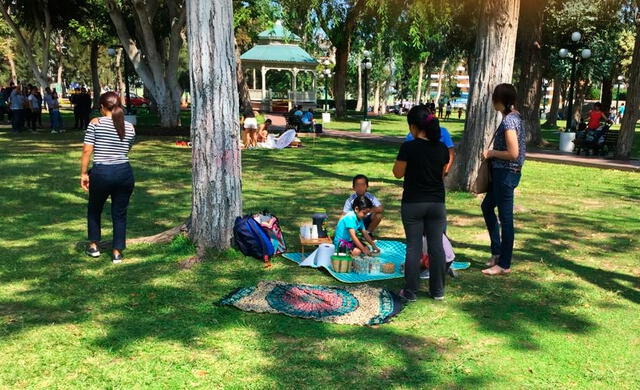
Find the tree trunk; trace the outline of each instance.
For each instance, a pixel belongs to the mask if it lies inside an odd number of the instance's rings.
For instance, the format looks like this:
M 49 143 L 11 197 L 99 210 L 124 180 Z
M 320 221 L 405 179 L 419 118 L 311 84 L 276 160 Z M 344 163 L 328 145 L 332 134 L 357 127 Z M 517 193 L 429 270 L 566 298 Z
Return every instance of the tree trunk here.
M 235 41 L 234 37 L 235 56 L 236 66 L 236 75 L 237 85 L 239 97 L 239 107 L 241 113 L 245 113 L 252 110 L 252 108 L 249 90 L 242 66 L 240 57 L 241 55 L 240 48 Z
M 440 70 L 438 74 L 438 86 L 435 100 L 436 104 L 439 104 L 440 99 L 442 91 L 442 81 L 444 74 L 444 70 L 448 60 L 444 60 L 440 68 Z M 430 77 L 429 75 L 429 79 L 430 81 Z
M 97 42 L 92 42 L 91 45 L 90 53 L 91 75 L 92 79 L 93 99 L 93 109 L 99 109 L 100 89 L 100 83 L 98 71 L 98 52 L 99 46 Z
M 14 84 L 17 83 L 17 76 L 16 67 L 14 59 L 14 55 L 12 51 L 11 53 L 7 55 L 7 59 L 9 63 L 10 66 L 11 80 Z
M 350 37 L 349 40 L 349 45 L 344 45 L 349 47 L 336 47 L 336 64 L 334 68 L 334 98 L 336 113 L 335 111 L 336 118 L 344 118 L 346 115 L 346 106 L 345 95 L 347 79 L 347 68 L 350 43 Z
M 119 94 L 121 101 L 122 106 L 126 106 L 125 87 L 124 76 L 123 72 L 122 61 L 122 54 L 123 50 L 119 47 L 116 52 L 115 63 L 117 79 L 117 86 L 115 86 Z
M 636 21 L 636 27 L 635 42 L 631 66 L 630 67 L 631 73 L 628 81 L 627 96 L 624 115 L 622 120 L 620 133 L 616 151 L 616 158 L 621 159 L 629 159 L 631 156 L 631 152 L 633 145 L 636 124 L 640 118 L 640 13 Z
M 158 26 L 154 25 L 153 16 L 156 11 L 157 2 L 133 1 L 132 11 L 135 16 L 136 37 L 139 41 L 133 39 L 129 30 L 129 26 L 123 15 L 120 2 L 116 0 L 105 0 L 107 10 L 127 56 L 137 74 L 153 96 L 158 106 L 158 113 L 160 117 L 160 125 L 165 128 L 173 128 L 179 125 L 180 101 L 182 93 L 178 80 L 177 70 L 180 62 L 179 54 L 183 43 L 182 36 L 185 24 L 186 12 L 186 6 L 180 1 L 174 1 L 166 2 L 168 13 L 169 29 L 168 36 L 158 37 L 160 33 Z
M 376 80 L 376 86 L 374 94 L 373 102 L 374 108 L 373 106 L 373 111 L 374 115 L 379 115 L 380 111 L 379 109 L 380 91 L 380 82 Z
M 560 102 L 562 87 L 562 80 L 561 75 L 557 74 L 556 75 L 553 81 L 553 93 L 550 107 L 548 116 L 544 125 L 546 127 L 557 128 L 557 119 L 560 106 Z
M 357 98 L 356 111 L 359 111 L 358 112 L 362 110 L 363 101 L 362 74 L 362 67 L 360 63 L 359 62 L 357 66 L 358 72 L 358 94 Z
M 583 80 L 578 79 L 577 84 L 575 87 L 575 96 L 574 100 L 572 117 L 575 123 L 579 123 L 582 119 L 582 108 L 584 104 L 586 92 L 588 88 L 588 82 Z
M 602 80 L 602 90 L 601 88 L 602 93 L 601 102 L 603 110 L 608 109 L 612 107 L 613 95 L 613 88 L 615 73 L 612 68 L 612 73 L 607 77 Z
M 424 75 L 424 71 L 425 65 L 423 61 L 419 62 L 419 71 L 417 88 L 416 95 L 416 103 L 420 103 L 422 98 L 422 88 Z
M 450 188 L 460 190 L 469 191 L 477 176 L 481 160 L 481 153 L 489 146 L 488 144 L 500 121 L 500 117 L 493 107 L 490 96 L 495 86 L 501 83 L 509 83 L 512 79 L 515 48 L 519 14 L 520 0 L 482 0 L 480 20 L 478 25 L 473 68 L 473 75 L 470 81 L 470 89 L 467 116 L 463 138 L 459 148 L 459 153 L 451 173 L 447 178 L 447 183 Z
M 538 2 L 524 1 L 520 11 L 520 23 L 518 29 L 518 43 L 521 66 L 520 78 L 518 89 L 519 110 L 522 114 L 523 124 L 527 134 L 527 143 L 538 146 L 546 143 L 542 136 L 539 111 L 542 94 L 542 69 L 541 44 L 545 5 L 546 1 Z
M 187 0 L 188 39 L 190 62 L 191 90 L 193 100 L 191 129 L 193 146 L 192 151 L 193 168 L 192 211 L 190 234 L 202 254 L 204 248 L 228 249 L 232 244 L 234 219 L 241 214 L 241 159 L 238 135 L 238 101 L 233 30 L 233 9 L 231 0 Z

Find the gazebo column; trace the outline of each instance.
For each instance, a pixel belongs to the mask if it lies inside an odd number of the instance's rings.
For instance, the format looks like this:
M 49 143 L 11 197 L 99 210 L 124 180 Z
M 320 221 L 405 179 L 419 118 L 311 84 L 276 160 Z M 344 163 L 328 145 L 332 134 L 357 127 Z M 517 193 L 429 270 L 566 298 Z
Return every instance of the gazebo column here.
M 263 65 L 261 68 L 261 78 L 262 82 L 261 86 L 262 92 L 261 105 L 261 109 L 264 111 L 270 111 L 266 109 L 266 78 L 267 68 Z
M 255 67 L 253 68 L 252 69 L 252 89 L 256 90 L 256 71 Z
M 311 72 L 313 77 L 312 78 L 312 89 L 313 89 L 315 93 L 315 91 L 317 88 L 317 73 L 314 71 Z
M 293 68 L 292 71 L 292 88 L 293 102 L 290 98 L 288 105 L 290 111 L 294 105 L 297 105 L 296 95 L 297 89 L 297 76 L 299 71 L 297 68 Z

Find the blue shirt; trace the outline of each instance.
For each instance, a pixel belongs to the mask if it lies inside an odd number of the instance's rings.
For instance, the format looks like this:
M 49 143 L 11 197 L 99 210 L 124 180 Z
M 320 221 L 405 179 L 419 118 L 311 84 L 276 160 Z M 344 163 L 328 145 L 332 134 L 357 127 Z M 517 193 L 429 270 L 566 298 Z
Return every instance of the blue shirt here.
M 341 239 L 347 242 L 352 242 L 351 236 L 349 230 L 353 229 L 357 232 L 365 229 L 363 221 L 358 218 L 354 211 L 350 211 L 340 219 L 337 226 L 335 235 L 334 240 L 334 244 L 337 248 L 339 245 Z
M 303 114 L 302 115 L 302 119 L 301 117 L 302 122 L 307 123 L 311 123 L 313 120 L 313 113 L 307 111 Z
M 440 141 L 445 144 L 446 148 L 454 148 L 454 144 L 453 142 L 450 134 L 446 128 L 440 127 L 441 132 L 441 136 Z M 405 142 L 411 141 L 415 138 L 413 136 L 410 132 L 405 139 Z

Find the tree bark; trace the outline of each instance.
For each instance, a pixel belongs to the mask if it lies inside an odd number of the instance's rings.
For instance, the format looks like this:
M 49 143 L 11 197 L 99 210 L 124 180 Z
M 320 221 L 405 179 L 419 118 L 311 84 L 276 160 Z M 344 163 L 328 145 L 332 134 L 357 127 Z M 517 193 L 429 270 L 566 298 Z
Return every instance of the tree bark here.
M 132 9 L 135 15 L 137 38 L 141 41 L 137 42 L 132 37 L 118 1 L 114 0 L 106 0 L 107 10 L 126 53 L 135 71 L 152 94 L 156 103 L 161 127 L 170 129 L 179 125 L 180 101 L 182 93 L 178 80 L 179 53 L 183 43 L 182 36 L 185 24 L 186 12 L 186 7 L 180 0 L 167 2 L 170 32 L 166 39 L 159 40 L 156 34 L 158 30 L 155 26 L 153 17 L 157 11 L 157 4 L 140 0 L 132 0 Z M 163 46 L 159 46 L 158 42 L 162 42 Z
M 362 110 L 363 101 L 362 72 L 362 67 L 359 61 L 358 62 L 357 66 L 358 72 L 358 93 L 356 107 L 356 111 L 359 111 L 358 112 Z
M 425 63 L 421 61 L 419 63 L 419 68 L 418 81 L 416 95 L 416 103 L 420 103 L 421 102 L 422 94 L 422 89 L 424 74 Z
M 560 102 L 562 86 L 562 79 L 560 74 L 556 74 L 553 81 L 553 91 L 551 103 L 548 116 L 544 125 L 546 127 L 557 128 L 557 119 L 560 106 Z
M 241 159 L 238 135 L 238 99 L 233 29 L 233 9 L 231 0 L 187 0 L 188 40 L 190 60 L 191 91 L 193 100 L 191 125 L 193 166 L 192 213 L 190 235 L 202 254 L 205 248 L 224 250 L 231 246 L 235 218 L 241 214 Z
M 9 63 L 11 76 L 11 80 L 13 83 L 17 83 L 17 74 L 13 51 L 9 54 L 7 54 L 7 59 Z
M 448 188 L 469 191 L 477 176 L 481 160 L 481 154 L 488 146 L 489 141 L 499 124 L 500 117 L 493 107 L 490 96 L 495 86 L 501 83 L 509 83 L 512 79 L 515 49 L 519 15 L 520 0 L 483 0 L 482 4 L 475 49 L 475 60 L 473 66 L 473 76 L 470 81 L 469 102 L 463 137 L 453 169 L 447 179 Z
M 578 79 L 577 83 L 575 87 L 575 95 L 574 100 L 572 117 L 575 123 L 579 123 L 582 119 L 582 108 L 584 104 L 586 92 L 588 88 L 588 81 Z
M 373 102 L 374 108 L 373 106 L 373 111 L 374 115 L 379 115 L 380 111 L 379 107 L 380 95 L 380 90 L 381 86 L 379 81 L 376 81 L 376 85 L 374 95 Z
M 613 95 L 613 86 L 614 84 L 615 72 L 612 72 L 609 77 L 605 77 L 602 81 L 602 94 L 601 103 L 603 109 L 607 109 L 612 107 Z
M 116 88 L 119 94 L 122 106 L 126 106 L 125 87 L 124 77 L 122 63 L 122 54 L 123 50 L 119 47 L 116 52 L 115 63 L 117 81 L 116 79 L 117 84 Z
M 438 86 L 435 100 L 436 104 L 439 104 L 440 99 L 442 91 L 442 80 L 444 75 L 444 71 L 447 61 L 445 59 L 441 65 L 440 70 L 438 74 Z M 429 77 L 429 84 L 430 82 L 430 74 Z
M 622 120 L 620 133 L 616 150 L 616 158 L 621 159 L 629 159 L 631 156 L 631 151 L 633 146 L 636 124 L 640 118 L 640 12 L 638 12 L 636 23 L 636 28 L 635 41 L 631 66 L 630 67 L 631 73 L 628 81 L 627 96 L 624 115 Z
M 545 5 L 546 1 L 523 1 L 520 13 L 520 21 L 518 29 L 518 43 L 521 65 L 520 80 L 518 86 L 518 97 L 519 101 L 518 108 L 522 115 L 523 123 L 527 136 L 527 143 L 538 146 L 546 144 L 541 132 L 539 111 L 542 94 L 542 71 L 541 44 Z
M 239 97 L 239 105 L 241 113 L 245 113 L 252 110 L 252 108 L 249 90 L 242 66 L 240 57 L 241 55 L 240 48 L 234 38 L 234 51 L 235 55 L 236 67 L 236 75 L 237 85 Z
M 92 42 L 91 45 L 90 53 L 91 75 L 92 79 L 93 99 L 93 109 L 99 109 L 100 89 L 100 83 L 98 71 L 98 52 L 99 46 L 97 42 Z

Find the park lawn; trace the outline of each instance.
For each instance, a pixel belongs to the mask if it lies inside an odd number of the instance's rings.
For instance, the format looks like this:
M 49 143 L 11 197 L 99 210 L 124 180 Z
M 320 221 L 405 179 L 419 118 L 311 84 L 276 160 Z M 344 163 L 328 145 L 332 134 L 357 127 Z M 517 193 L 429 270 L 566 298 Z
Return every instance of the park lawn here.
M 235 251 L 208 254 L 206 261 L 189 270 L 179 270 L 178 263 L 194 254 L 191 244 L 181 237 L 166 245 L 136 245 L 127 250 L 124 264 L 113 266 L 105 255 L 97 261 L 83 256 L 86 197 L 77 184 L 81 133 L 9 135 L 5 129 L 0 130 L 0 259 L 0 388 L 128 388 L 328 389 L 332 388 L 393 389 L 499 389 L 532 388 L 631 389 L 640 387 L 636 369 L 640 356 L 640 299 L 638 261 L 640 221 L 640 176 L 636 173 L 528 162 L 516 198 L 517 239 L 513 275 L 491 280 L 479 274 L 487 255 L 487 239 L 479 207 L 481 199 L 464 193 L 448 193 L 449 231 L 459 260 L 472 261 L 472 267 L 448 282 L 445 302 L 427 300 L 424 293 L 390 323 L 373 328 L 328 324 L 276 315 L 252 314 L 214 304 L 235 287 L 252 285 L 263 279 L 332 285 L 342 284 L 319 271 L 300 268 L 280 257 L 268 271 L 262 264 Z M 401 183 L 389 174 L 397 147 L 323 138 L 301 149 L 248 151 L 243 154 L 245 212 L 269 209 L 280 217 L 291 248 L 296 250 L 295 231 L 313 212 L 327 210 L 335 224 L 354 173 L 369 174 L 374 192 L 387 206 L 380 234 L 383 238 L 402 239 L 399 214 Z M 175 147 L 175 138 L 139 138 L 131 157 L 137 181 L 130 208 L 129 237 L 153 234 L 183 222 L 190 210 L 190 149 Z M 402 280 L 371 284 L 398 290 Z
M 370 118 L 372 123 L 372 133 L 389 136 L 406 136 L 409 131 L 405 116 L 394 114 L 388 114 L 383 116 Z M 338 120 L 332 117 L 332 121 L 326 125 L 326 128 L 336 130 L 359 132 L 362 116 L 355 115 L 351 115 L 347 118 Z M 441 126 L 447 128 L 451 134 L 453 139 L 456 143 L 461 141 L 464 130 L 464 116 L 459 120 L 456 115 L 452 115 L 452 119 L 440 121 Z M 559 129 L 554 129 L 544 128 L 542 130 L 544 138 L 551 144 L 547 148 L 557 150 L 559 142 L 559 130 L 564 128 L 566 122 L 562 121 L 558 121 Z M 636 128 L 636 135 L 634 139 L 634 146 L 632 150 L 632 156 L 636 157 L 640 157 L 640 122 Z M 613 130 L 619 130 L 620 125 L 614 125 Z

